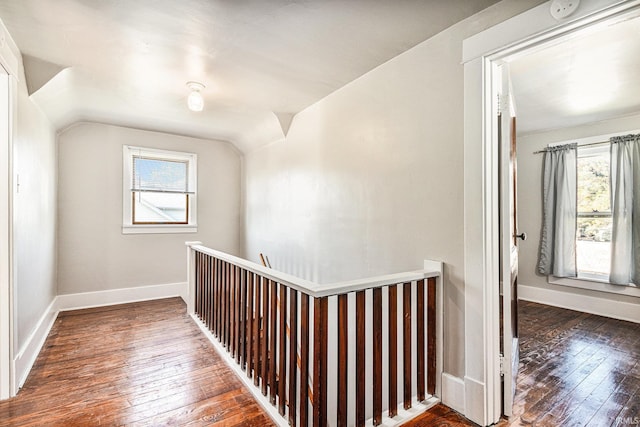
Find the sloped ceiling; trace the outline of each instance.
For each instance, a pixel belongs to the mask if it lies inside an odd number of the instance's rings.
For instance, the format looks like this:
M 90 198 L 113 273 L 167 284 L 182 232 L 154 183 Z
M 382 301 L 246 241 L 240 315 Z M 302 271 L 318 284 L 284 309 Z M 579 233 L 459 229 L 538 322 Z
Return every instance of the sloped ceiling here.
M 0 16 L 22 53 L 29 58 L 28 74 L 46 75 L 50 71 L 39 69 L 38 64 L 65 68 L 32 95 L 58 130 L 80 120 L 91 120 L 206 138 L 228 140 L 245 152 L 283 137 L 296 113 L 379 65 L 457 22 L 497 2 L 493 0 L 305 0 L 2 0 L 0 4 Z M 197 114 L 186 109 L 187 82 L 192 80 L 204 83 L 205 110 Z

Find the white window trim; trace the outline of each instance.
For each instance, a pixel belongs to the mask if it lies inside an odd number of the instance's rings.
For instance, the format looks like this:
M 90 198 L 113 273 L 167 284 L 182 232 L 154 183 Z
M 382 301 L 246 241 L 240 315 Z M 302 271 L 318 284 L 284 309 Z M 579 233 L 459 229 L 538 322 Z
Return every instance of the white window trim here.
M 547 282 L 554 285 L 558 285 L 588 290 L 640 298 L 640 289 L 638 286 L 631 284 L 625 286 L 623 285 L 615 285 L 608 282 L 609 281 L 589 277 L 567 278 L 561 278 L 550 275 Z
M 197 154 L 193 153 L 171 151 L 151 148 L 123 145 L 123 176 L 122 207 L 123 205 L 122 230 L 122 234 L 160 234 L 183 233 L 193 233 L 197 232 Z M 132 200 L 131 196 L 132 182 L 133 156 L 143 154 L 159 159 L 189 161 L 189 190 L 193 189 L 194 193 L 189 199 L 189 213 L 188 224 L 132 224 Z
M 640 287 L 633 284 L 626 285 L 616 285 L 609 283 L 605 276 L 591 275 L 593 276 L 582 274 L 576 278 L 561 278 L 551 275 L 547 276 L 547 282 L 551 284 L 602 292 L 640 298 Z M 575 139 L 551 143 L 548 145 L 549 147 L 573 143 L 577 143 L 579 149 L 580 145 L 604 141 L 608 140 L 612 137 L 630 133 L 639 133 L 640 130 L 636 130 L 620 131 L 618 132 Z

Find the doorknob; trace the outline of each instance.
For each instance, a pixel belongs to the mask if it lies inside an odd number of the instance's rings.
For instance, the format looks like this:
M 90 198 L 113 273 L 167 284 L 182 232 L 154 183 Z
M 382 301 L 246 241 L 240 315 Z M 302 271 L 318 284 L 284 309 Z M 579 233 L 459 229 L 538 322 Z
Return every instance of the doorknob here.
M 516 238 L 520 238 L 523 242 L 524 241 L 527 239 L 527 236 L 526 232 L 522 232 L 521 234 L 516 234 L 515 236 Z

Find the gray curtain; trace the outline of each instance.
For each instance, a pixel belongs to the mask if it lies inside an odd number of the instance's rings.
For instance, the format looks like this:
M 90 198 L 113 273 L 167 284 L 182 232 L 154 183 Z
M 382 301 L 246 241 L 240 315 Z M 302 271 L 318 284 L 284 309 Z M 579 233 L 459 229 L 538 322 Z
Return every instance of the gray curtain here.
M 613 225 L 612 230 L 612 249 L 610 279 L 610 283 L 625 285 L 632 283 L 638 285 L 640 280 L 640 197 L 636 197 L 640 187 L 640 135 L 629 135 L 611 138 L 611 200 Z
M 544 275 L 553 275 L 559 277 L 577 277 L 576 258 L 577 202 L 577 143 L 559 146 L 549 147 L 544 154 L 543 179 L 543 220 L 538 263 L 538 273 Z

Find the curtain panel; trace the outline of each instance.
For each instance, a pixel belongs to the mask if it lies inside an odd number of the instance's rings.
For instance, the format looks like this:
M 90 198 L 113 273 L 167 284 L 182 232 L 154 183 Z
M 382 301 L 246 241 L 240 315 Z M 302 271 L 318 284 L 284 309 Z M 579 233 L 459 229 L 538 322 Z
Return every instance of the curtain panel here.
M 640 187 L 640 134 L 615 137 L 611 138 L 611 181 L 612 231 L 612 245 L 611 268 L 609 281 L 614 284 L 627 285 L 631 283 L 640 285 L 640 198 L 638 194 Z
M 543 167 L 543 220 L 537 270 L 540 275 L 553 275 L 559 277 L 577 277 L 576 258 L 577 203 L 577 143 L 565 145 L 550 147 L 545 151 Z

